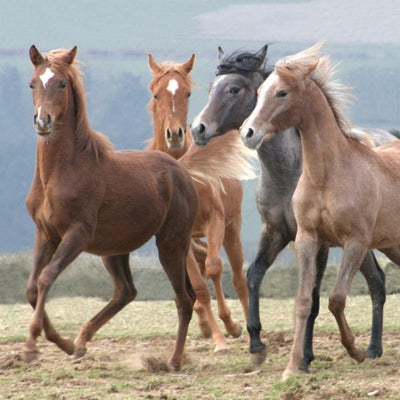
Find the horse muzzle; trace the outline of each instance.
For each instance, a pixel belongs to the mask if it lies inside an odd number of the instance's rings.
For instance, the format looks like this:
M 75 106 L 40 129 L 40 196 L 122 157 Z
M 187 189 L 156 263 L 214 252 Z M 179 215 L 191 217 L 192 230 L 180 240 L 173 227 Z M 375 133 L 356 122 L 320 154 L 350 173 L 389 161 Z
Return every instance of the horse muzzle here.
M 39 135 L 44 136 L 48 134 L 52 131 L 53 127 L 53 122 L 51 116 L 48 114 L 43 115 L 35 114 L 34 117 L 34 127 L 36 131 Z

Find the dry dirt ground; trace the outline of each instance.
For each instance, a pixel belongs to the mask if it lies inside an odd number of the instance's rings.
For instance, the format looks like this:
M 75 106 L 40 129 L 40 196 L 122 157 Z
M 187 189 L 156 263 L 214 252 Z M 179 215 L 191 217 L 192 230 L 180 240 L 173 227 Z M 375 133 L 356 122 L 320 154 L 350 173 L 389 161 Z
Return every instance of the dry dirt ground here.
M 169 370 L 166 362 L 174 340 L 168 337 L 155 337 L 139 339 L 129 338 L 117 340 L 109 339 L 95 339 L 90 344 L 88 354 L 81 359 L 75 360 L 63 355 L 55 346 L 43 340 L 40 341 L 41 354 L 39 359 L 27 366 L 21 359 L 21 343 L 0 343 L 0 378 L 1 382 L 0 399 L 150 399 L 155 400 L 206 399 L 280 399 L 284 400 L 317 399 L 400 399 L 399 333 L 385 333 L 385 353 L 381 358 L 358 364 L 349 359 L 339 342 L 337 334 L 318 333 L 315 338 L 316 359 L 312 366 L 310 374 L 302 374 L 284 383 L 280 383 L 280 376 L 285 366 L 293 336 L 291 332 L 279 331 L 263 336 L 268 346 L 267 361 L 260 367 L 255 367 L 250 363 L 247 352 L 247 338 L 229 339 L 230 350 L 224 354 L 214 354 L 211 342 L 201 338 L 187 338 L 185 363 L 181 371 L 177 373 Z M 362 335 L 357 338 L 362 343 L 368 343 L 368 335 Z

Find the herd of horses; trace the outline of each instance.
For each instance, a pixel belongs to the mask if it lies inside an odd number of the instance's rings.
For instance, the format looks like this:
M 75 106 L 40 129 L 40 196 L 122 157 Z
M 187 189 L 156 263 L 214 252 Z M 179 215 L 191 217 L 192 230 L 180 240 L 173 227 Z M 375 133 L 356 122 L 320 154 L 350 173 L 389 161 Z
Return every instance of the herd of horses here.
M 278 61 L 274 68 L 267 67 L 267 45 L 256 52 L 239 50 L 226 55 L 219 46 L 216 76 L 210 87 L 208 102 L 189 127 L 187 119 L 195 55 L 183 63 L 157 62 L 150 53 L 148 61 L 153 76 L 149 87 L 152 94 L 148 107 L 153 122 L 154 134 L 145 150 L 115 151 L 107 137 L 92 129 L 88 121 L 84 84 L 76 60 L 77 48 L 54 50 L 43 56 L 34 45 L 29 49 L 34 71 L 30 82 L 34 106 L 34 126 L 38 136 L 34 179 L 26 200 L 27 208 L 36 226 L 33 267 L 27 283 L 27 298 L 34 310 L 23 351 L 25 360 L 29 362 L 38 356 L 37 338 L 43 330 L 47 338 L 69 355 L 80 358 L 87 352 L 86 346 L 97 330 L 136 297 L 136 292 L 129 264 L 129 254 L 155 236 L 159 259 L 174 289 L 178 320 L 178 329 L 170 364 L 177 371 L 181 367 L 188 326 L 195 309 L 201 334 L 214 340 L 216 352 L 227 349 L 226 337 L 216 322 L 206 281 L 207 277 L 213 281 L 220 318 L 229 336 L 238 337 L 242 331 L 240 322 L 233 320 L 222 289 L 221 247 L 226 251 L 232 271 L 232 281 L 242 306 L 250 339 L 250 352 L 255 363 L 262 363 L 266 356 L 266 347 L 260 338 L 259 288 L 265 272 L 288 243 L 294 240 L 299 269 L 299 286 L 296 301 L 296 319 L 294 343 L 283 379 L 307 369 L 314 357 L 312 343 L 314 323 L 319 311 L 319 293 L 330 246 L 341 246 L 344 251 L 337 282 L 329 298 L 329 308 L 337 320 L 343 344 L 351 357 L 358 361 L 381 356 L 385 277 L 372 251 L 376 247 L 400 266 L 400 227 L 396 211 L 400 204 L 395 188 L 400 182 L 400 141 L 391 133 L 378 129 L 368 130 L 352 126 L 344 112 L 349 90 L 332 80 L 335 70 L 329 58 L 321 54 L 322 43 Z M 46 296 L 57 277 L 82 251 L 99 255 L 114 284 L 114 296 L 96 315 L 83 325 L 75 339 L 64 338 L 57 332 L 45 310 Z M 260 174 L 256 196 L 257 207 L 262 220 L 262 229 L 256 258 L 250 265 L 246 277 L 243 270 L 244 254 L 240 238 L 241 227 L 242 179 L 254 177 L 254 149 L 259 160 Z M 346 298 L 353 277 L 359 269 L 367 281 L 373 305 L 371 340 L 367 351 L 356 343 L 344 314 Z

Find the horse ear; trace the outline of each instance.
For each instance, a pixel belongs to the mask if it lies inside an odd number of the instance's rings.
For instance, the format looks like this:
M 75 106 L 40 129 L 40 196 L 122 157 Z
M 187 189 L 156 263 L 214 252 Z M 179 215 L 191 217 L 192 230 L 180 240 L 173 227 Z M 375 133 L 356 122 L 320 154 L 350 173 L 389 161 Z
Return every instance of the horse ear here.
M 62 58 L 63 62 L 69 65 L 71 65 L 73 62 L 76 56 L 77 52 L 77 46 L 74 46 L 71 50 L 64 55 L 63 56 Z
M 160 66 L 157 64 L 152 54 L 148 54 L 148 59 L 149 65 L 153 73 L 156 74 L 160 72 L 161 70 Z
M 257 52 L 257 56 L 260 60 L 260 62 L 258 68 L 260 68 L 264 62 L 266 57 L 268 48 L 268 44 L 266 44 Z
M 44 62 L 44 58 L 35 46 L 36 45 L 32 45 L 30 48 L 29 52 L 30 56 L 30 59 L 32 63 L 35 67 L 43 63 Z
M 190 59 L 183 64 L 182 63 L 182 68 L 188 73 L 190 73 L 193 68 L 194 63 L 195 59 L 195 54 L 193 53 Z
M 218 62 L 221 63 L 225 55 L 225 54 L 221 46 L 218 46 Z

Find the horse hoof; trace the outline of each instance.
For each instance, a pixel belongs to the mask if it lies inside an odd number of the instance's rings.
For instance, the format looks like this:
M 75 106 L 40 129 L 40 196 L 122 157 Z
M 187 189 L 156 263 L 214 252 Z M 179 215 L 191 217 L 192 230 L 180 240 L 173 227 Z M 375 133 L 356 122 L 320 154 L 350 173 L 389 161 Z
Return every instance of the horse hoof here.
M 351 354 L 352 358 L 353 358 L 358 362 L 360 363 L 364 361 L 366 357 L 366 353 L 365 349 L 361 346 L 359 345 L 355 345 L 355 349 L 354 353 Z
M 226 343 L 221 344 L 217 345 L 216 346 L 214 350 L 214 353 L 217 354 L 226 354 L 228 351 L 228 347 Z
M 260 352 L 252 353 L 250 353 L 250 358 L 252 363 L 256 365 L 260 365 L 265 361 L 267 354 L 266 347 L 264 347 Z
M 383 353 L 381 348 L 371 347 L 372 346 L 368 347 L 366 354 L 366 357 L 372 359 L 380 358 L 382 356 L 382 352 Z
M 82 357 L 86 354 L 87 350 L 84 348 L 82 349 L 75 349 L 75 352 L 74 350 L 73 355 L 74 359 L 77 359 Z
M 38 358 L 38 353 L 37 351 L 35 352 L 24 352 L 23 355 L 23 359 L 26 363 L 30 363 Z
M 239 338 L 242 332 L 242 327 L 240 323 L 241 322 L 235 321 L 235 327 L 230 333 L 229 331 L 230 335 L 234 338 Z
M 295 371 L 290 368 L 286 368 L 284 372 L 282 374 L 282 382 L 283 382 L 287 381 L 290 377 L 297 374 L 298 372 L 299 371 Z

